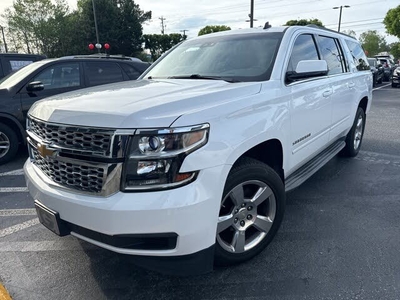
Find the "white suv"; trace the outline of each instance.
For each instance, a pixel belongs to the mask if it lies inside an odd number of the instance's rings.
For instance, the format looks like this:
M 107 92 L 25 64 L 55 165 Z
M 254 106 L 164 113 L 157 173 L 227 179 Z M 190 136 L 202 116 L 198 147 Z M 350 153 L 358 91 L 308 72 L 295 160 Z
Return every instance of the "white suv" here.
M 372 77 L 367 59 L 358 42 L 349 36 L 320 28 L 295 26 L 261 29 L 237 30 L 198 37 L 181 43 L 155 63 L 138 81 L 111 84 L 56 96 L 36 103 L 30 110 L 27 125 L 30 158 L 25 165 L 27 185 L 35 202 L 40 222 L 59 235 L 69 234 L 115 252 L 142 256 L 139 261 L 158 269 L 175 267 L 177 273 L 210 271 L 215 263 L 225 265 L 245 261 L 260 252 L 271 242 L 282 220 L 285 207 L 285 192 L 297 187 L 340 151 L 347 156 L 356 156 L 361 146 L 367 113 L 371 105 L 372 93 Z

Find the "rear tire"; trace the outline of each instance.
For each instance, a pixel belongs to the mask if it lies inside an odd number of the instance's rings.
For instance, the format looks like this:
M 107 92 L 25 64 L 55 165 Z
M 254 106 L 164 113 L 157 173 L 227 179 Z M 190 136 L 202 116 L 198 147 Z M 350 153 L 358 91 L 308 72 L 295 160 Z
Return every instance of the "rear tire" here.
M 346 139 L 346 145 L 340 153 L 344 156 L 351 157 L 355 157 L 358 153 L 361 147 L 363 135 L 364 135 L 364 132 L 366 120 L 366 116 L 364 111 L 362 107 L 358 107 L 355 119 L 353 123 L 353 125 L 349 133 L 347 134 Z
M 271 242 L 277 231 L 282 221 L 285 207 L 285 191 L 283 182 L 277 173 L 271 168 L 265 164 L 250 158 L 243 158 L 235 165 L 230 172 L 225 185 L 220 210 L 217 229 L 217 235 L 215 251 L 215 264 L 225 266 L 239 263 L 250 259 L 262 251 Z
M 19 143 L 17 134 L 8 126 L 2 123 L 0 123 L 0 165 L 8 162 L 12 160 L 15 156 L 18 150 L 18 147 Z

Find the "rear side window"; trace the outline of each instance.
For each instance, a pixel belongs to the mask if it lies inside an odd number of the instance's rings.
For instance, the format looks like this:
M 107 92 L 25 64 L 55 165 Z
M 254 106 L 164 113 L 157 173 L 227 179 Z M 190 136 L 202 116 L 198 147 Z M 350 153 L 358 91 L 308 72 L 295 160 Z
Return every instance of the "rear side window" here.
M 120 64 L 126 74 L 128 75 L 129 79 L 134 80 L 136 80 L 141 74 L 142 73 L 137 70 L 131 65 L 123 63 L 122 63 Z
M 319 60 L 319 57 L 313 36 L 309 34 L 303 34 L 298 37 L 295 42 L 290 58 L 288 67 L 288 71 L 295 71 L 296 68 L 299 61 L 304 60 Z
M 352 55 L 354 63 L 355 63 L 357 70 L 361 71 L 370 69 L 367 59 L 367 58 L 361 46 L 356 42 L 346 40 L 346 43 Z
M 339 74 L 345 72 L 345 66 L 344 62 L 343 55 L 340 48 L 338 47 L 338 43 L 337 39 L 329 37 L 323 36 L 318 36 L 318 42 L 320 49 L 322 57 L 327 63 L 328 67 L 328 75 Z
M 89 86 L 92 86 L 116 82 L 123 81 L 123 74 L 121 69 L 117 63 L 111 62 L 85 62 L 85 75 Z

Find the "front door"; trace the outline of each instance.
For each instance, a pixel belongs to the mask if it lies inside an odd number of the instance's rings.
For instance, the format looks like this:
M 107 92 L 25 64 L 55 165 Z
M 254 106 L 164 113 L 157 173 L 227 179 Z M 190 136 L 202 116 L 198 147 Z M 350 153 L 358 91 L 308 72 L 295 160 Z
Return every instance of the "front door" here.
M 39 73 L 33 76 L 28 82 L 41 81 L 45 87 L 42 91 L 34 92 L 28 92 L 25 85 L 19 92 L 20 96 L 23 115 L 26 118 L 27 113 L 33 103 L 46 97 L 78 89 L 83 87 L 83 83 L 81 79 L 80 64 L 79 62 L 57 62 L 39 72 Z
M 295 170 L 306 161 L 324 148 L 327 144 L 329 140 L 329 134 L 331 123 L 331 100 L 332 90 L 328 76 L 321 76 L 301 80 L 290 83 L 287 87 L 291 89 L 290 113 L 291 121 L 291 170 Z M 315 37 L 310 34 L 302 34 L 296 38 L 290 58 L 287 71 L 294 71 L 299 61 L 306 60 L 318 60 L 320 57 L 315 44 Z

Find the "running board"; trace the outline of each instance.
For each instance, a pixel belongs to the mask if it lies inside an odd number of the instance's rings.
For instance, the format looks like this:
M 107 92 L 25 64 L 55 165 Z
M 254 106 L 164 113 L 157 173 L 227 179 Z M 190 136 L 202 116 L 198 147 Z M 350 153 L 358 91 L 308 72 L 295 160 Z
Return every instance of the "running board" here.
M 285 184 L 285 188 L 286 192 L 295 189 L 308 179 L 314 174 L 345 147 L 346 143 L 342 138 L 331 145 L 292 174 L 286 179 Z

